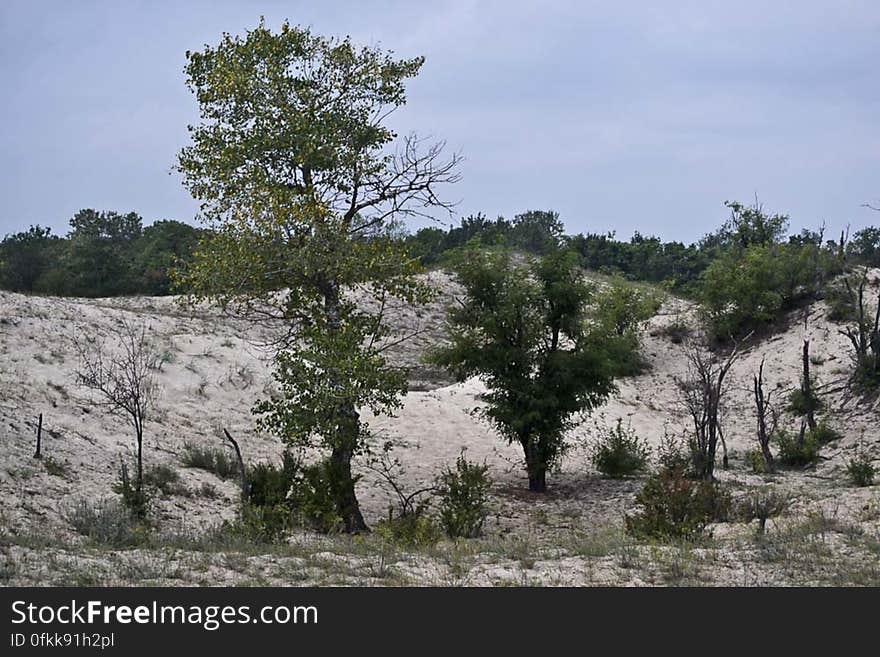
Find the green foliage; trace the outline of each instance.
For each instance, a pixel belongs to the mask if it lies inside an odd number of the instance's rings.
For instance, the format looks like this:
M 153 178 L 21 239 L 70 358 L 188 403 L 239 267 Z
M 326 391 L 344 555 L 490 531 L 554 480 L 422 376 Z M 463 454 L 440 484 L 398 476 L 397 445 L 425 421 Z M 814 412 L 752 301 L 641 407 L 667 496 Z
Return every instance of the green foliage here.
M 876 469 L 873 464 L 871 456 L 868 452 L 860 448 L 855 455 L 848 460 L 846 469 L 848 477 L 854 486 L 863 487 L 873 486 Z
M 434 546 L 443 536 L 443 530 L 431 516 L 422 508 L 405 515 L 396 516 L 390 513 L 388 518 L 380 520 L 375 527 L 375 533 L 391 544 L 404 548 L 424 549 Z
M 704 245 L 724 250 L 744 250 L 752 246 L 767 246 L 780 242 L 788 227 L 789 219 L 787 215 L 776 214 L 772 215 L 767 214 L 761 205 L 756 203 L 750 207 L 736 201 L 726 201 L 724 205 L 730 209 L 730 217 L 719 230 L 705 238 Z
M 563 435 L 577 413 L 590 409 L 605 399 L 613 388 L 608 335 L 601 326 L 589 326 L 585 320 L 592 287 L 581 278 L 573 252 L 557 251 L 529 265 L 515 265 L 506 251 L 469 251 L 456 270 L 467 297 L 449 312 L 451 345 L 434 350 L 430 360 L 449 369 L 460 381 L 480 373 L 488 386 L 483 413 L 508 442 L 522 445 L 532 490 L 544 490 L 544 474 L 557 461 L 564 447 Z
M 617 376 L 626 376 L 640 373 L 644 368 L 644 362 L 640 352 L 640 337 L 639 330 L 647 320 L 654 316 L 662 304 L 662 296 L 655 292 L 618 279 L 613 281 L 596 294 L 593 304 L 595 311 L 595 320 L 599 325 L 603 334 L 607 336 L 606 345 L 611 352 L 610 358 Z
M 819 446 L 823 446 L 834 441 L 839 440 L 843 437 L 841 433 L 830 425 L 827 420 L 822 419 L 810 433 L 813 438 Z
M 719 232 L 704 239 L 704 248 L 715 251 L 715 257 L 703 273 L 699 296 L 708 328 L 713 337 L 720 340 L 740 336 L 749 330 L 759 328 L 775 321 L 799 300 L 815 296 L 829 276 L 839 269 L 839 259 L 821 244 L 821 234 L 805 232 L 785 243 L 781 242 L 788 223 L 788 216 L 766 214 L 761 206 L 746 207 L 738 203 L 727 203 L 731 210 L 731 218 Z
M 790 466 L 802 466 L 814 463 L 818 460 L 821 445 L 812 432 L 805 431 L 802 438 L 800 434 L 796 435 L 784 429 L 778 429 L 772 438 L 777 446 L 778 452 L 777 457 L 780 463 Z
M 473 538 L 479 536 L 488 513 L 487 504 L 491 481 L 488 475 L 488 466 L 469 462 L 462 451 L 456 462 L 454 470 L 448 467 L 439 476 L 436 489 L 440 502 L 440 521 L 447 535 L 452 538 Z
M 638 512 L 625 518 L 626 531 L 635 537 L 665 540 L 680 538 L 690 539 L 700 535 L 710 523 L 726 520 L 731 508 L 730 496 L 717 482 L 701 480 L 697 481 L 685 478 L 682 472 L 664 471 L 650 477 L 636 497 L 636 501 L 640 508 Z
M 745 459 L 752 472 L 756 474 L 766 474 L 768 473 L 766 461 L 765 460 L 763 454 L 759 448 L 755 448 L 748 451 L 745 456 Z
M 803 247 L 785 244 L 766 245 L 753 245 L 740 252 L 727 252 L 712 262 L 704 273 L 700 296 L 705 317 L 712 335 L 719 339 L 742 335 L 745 331 L 771 323 L 800 299 L 817 292 L 817 267 L 812 261 L 818 258 L 818 248 L 811 245 Z
M 290 501 L 300 520 L 319 532 L 326 533 L 333 533 L 344 529 L 339 508 L 340 491 L 346 484 L 347 473 L 342 472 L 340 466 L 328 459 L 312 465 L 302 467 L 300 477 L 295 480 L 290 495 Z
M 657 459 L 661 472 L 672 473 L 678 473 L 684 476 L 688 476 L 692 467 L 692 459 L 686 442 L 669 431 L 668 428 L 664 428 L 664 434 L 657 448 Z
M 175 291 L 172 286 L 171 273 L 177 267 L 186 267 L 191 261 L 202 230 L 178 221 L 165 220 L 155 222 L 144 229 L 141 235 L 133 245 L 133 268 L 134 284 L 138 293 L 152 295 L 168 295 Z
M 597 422 L 595 426 L 598 436 L 591 446 L 590 458 L 595 468 L 604 475 L 611 478 L 621 478 L 641 472 L 645 469 L 650 451 L 647 442 L 640 438 L 629 423 L 624 427 L 622 418 L 618 418 L 615 424 L 611 427 Z
M 177 221 L 159 221 L 142 230 L 140 216 L 133 212 L 122 214 L 112 211 L 82 209 L 70 220 L 71 232 L 64 238 L 51 235 L 50 229 L 34 226 L 25 231 L 7 236 L 0 244 L 0 288 L 23 292 L 91 297 L 136 294 L 162 295 L 171 293 L 170 272 L 174 266 L 184 266 L 192 257 L 192 252 L 201 230 Z
M 880 267 L 880 228 L 870 226 L 856 232 L 852 237 L 847 245 L 847 254 L 849 258 L 863 265 L 873 267 Z
M 51 235 L 51 228 L 34 225 L 26 231 L 6 236 L 0 244 L 0 288 L 19 292 L 37 291 L 38 284 L 47 274 L 52 264 L 52 252 L 56 250 L 59 238 Z
M 159 491 L 164 495 L 188 495 L 189 492 L 181 482 L 179 473 L 171 466 L 164 464 L 159 464 L 145 469 L 144 476 L 144 485 L 152 487 Z
M 299 473 L 300 467 L 295 457 L 286 451 L 282 457 L 282 464 L 280 468 L 268 463 L 259 463 L 248 467 L 246 477 L 248 484 L 248 499 L 251 504 L 258 507 L 279 505 L 287 502 L 290 491 Z
M 813 386 L 810 386 L 810 392 L 806 394 L 802 387 L 796 388 L 791 391 L 788 400 L 788 410 L 798 416 L 805 416 L 822 410 L 823 406 L 822 402 L 815 393 Z
M 239 467 L 236 461 L 226 450 L 207 446 L 201 446 L 191 443 L 185 443 L 182 458 L 183 465 L 186 467 L 200 469 L 213 473 L 223 480 L 239 477 Z
M 271 544 L 281 542 L 291 526 L 291 511 L 287 505 L 281 504 L 266 506 L 259 506 L 252 504 L 246 504 L 241 510 L 239 516 L 233 521 L 226 521 L 223 526 L 223 530 L 235 538 L 239 538 L 251 543 L 262 544 Z
M 315 446 L 331 453 L 333 477 L 315 477 L 315 483 L 333 483 L 337 511 L 349 532 L 365 529 L 356 499 L 350 461 L 364 446 L 365 432 L 358 409 L 384 414 L 398 407 L 407 382 L 404 371 L 386 362 L 381 346 L 388 333 L 381 308 L 391 298 L 413 305 L 427 300 L 432 290 L 415 278 L 419 263 L 408 257 L 397 233 L 395 217 L 436 205 L 439 185 L 457 180 L 455 157 L 443 163 L 439 144 L 424 149 L 417 139 L 407 139 L 395 157 L 388 154 L 396 133 L 382 121 L 406 101 L 405 82 L 419 72 L 424 58 L 398 59 L 375 47 L 357 47 L 348 39 L 325 38 L 285 22 L 278 33 L 261 24 L 243 36 L 224 35 L 218 45 L 187 53 L 187 83 L 199 102 L 202 121 L 190 127 L 191 143 L 180 152 L 178 163 L 186 188 L 202 203 L 202 219 L 215 229 L 200 240 L 193 263 L 175 278 L 193 292 L 193 300 L 211 300 L 243 316 L 275 319 L 286 330 L 284 348 L 276 355 L 274 375 L 281 393 L 256 405 L 260 425 L 294 447 Z M 373 310 L 357 305 L 344 293 L 353 287 L 364 291 L 378 302 Z
M 139 487 L 130 479 L 128 466 L 124 461 L 120 464 L 119 477 L 112 487 L 114 492 L 120 495 L 123 506 L 128 509 L 132 516 L 138 519 L 142 519 L 146 518 L 149 508 L 149 497 L 144 487 Z
M 98 544 L 119 548 L 136 546 L 144 543 L 147 536 L 144 527 L 135 523 L 129 509 L 114 500 L 101 500 L 94 502 L 82 499 L 76 501 L 68 514 L 67 518 L 74 530 Z

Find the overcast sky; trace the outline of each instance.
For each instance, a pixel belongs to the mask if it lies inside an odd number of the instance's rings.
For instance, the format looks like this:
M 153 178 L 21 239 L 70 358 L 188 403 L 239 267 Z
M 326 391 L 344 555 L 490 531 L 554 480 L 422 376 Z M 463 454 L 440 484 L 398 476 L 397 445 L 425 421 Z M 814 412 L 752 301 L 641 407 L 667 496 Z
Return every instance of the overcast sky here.
M 477 211 L 510 217 L 526 209 L 556 209 L 570 232 L 606 232 L 627 238 L 635 231 L 683 241 L 695 240 L 726 218 L 725 199 L 753 200 L 756 194 L 769 210 L 790 213 L 795 230 L 825 220 L 832 231 L 880 222 L 880 215 L 861 206 L 880 199 L 880 1 L 581 2 L 371 1 L 177 2 L 0 0 L 0 235 L 40 223 L 66 234 L 68 219 L 82 207 L 140 212 L 146 223 L 165 218 L 192 221 L 197 207 L 170 169 L 196 115 L 196 102 L 184 84 L 185 51 L 216 43 L 223 31 L 241 33 L 257 24 L 261 13 L 273 29 L 285 18 L 325 34 L 350 35 L 357 41 L 382 46 L 406 57 L 424 54 L 428 61 L 410 87 L 408 107 L 393 117 L 395 129 L 441 137 L 465 156 L 462 181 L 449 191 L 461 216 Z

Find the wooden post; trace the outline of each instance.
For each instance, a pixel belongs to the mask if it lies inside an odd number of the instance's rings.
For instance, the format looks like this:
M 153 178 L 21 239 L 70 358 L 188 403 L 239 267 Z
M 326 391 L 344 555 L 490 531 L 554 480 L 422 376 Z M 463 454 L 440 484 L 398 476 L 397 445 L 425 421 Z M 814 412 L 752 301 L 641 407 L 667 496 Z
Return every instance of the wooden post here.
M 245 505 L 248 500 L 248 487 L 245 468 L 241 452 L 238 444 L 229 433 L 227 429 L 224 428 L 223 430 L 226 437 L 234 447 L 239 464 L 241 481 L 241 490 L 242 504 Z
M 36 443 L 36 447 L 35 452 L 33 457 L 37 459 L 41 459 L 41 441 L 42 425 L 43 417 L 42 412 L 39 416 Z

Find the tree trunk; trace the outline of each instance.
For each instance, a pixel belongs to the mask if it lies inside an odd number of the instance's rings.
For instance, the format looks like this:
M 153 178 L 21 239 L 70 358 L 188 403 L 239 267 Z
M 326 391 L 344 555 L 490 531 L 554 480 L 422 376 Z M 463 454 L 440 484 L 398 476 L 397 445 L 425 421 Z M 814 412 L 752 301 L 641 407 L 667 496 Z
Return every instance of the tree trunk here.
M 231 435 L 228 430 L 224 428 L 223 431 L 226 437 L 234 448 L 239 465 L 241 492 L 241 501 L 243 506 L 247 504 L 249 495 L 249 486 L 247 480 L 246 470 L 240 448 L 238 444 Z
M 39 459 L 41 458 L 41 438 L 42 430 L 43 416 L 40 412 L 39 416 L 37 432 L 35 453 L 34 454 L 34 458 Z
M 137 477 L 136 488 L 139 495 L 143 489 L 143 478 L 142 455 L 142 448 L 143 436 L 142 429 L 138 427 L 137 434 Z
M 802 390 L 803 396 L 808 406 L 807 416 L 806 417 L 808 425 L 811 431 L 815 430 L 817 425 L 815 418 L 815 413 L 813 407 L 813 401 L 814 399 L 811 385 L 810 374 L 810 366 L 809 351 L 810 341 L 804 338 L 802 353 L 802 365 L 803 371 Z
M 541 453 L 537 441 L 533 438 L 525 438 L 520 441 L 524 450 L 529 482 L 529 491 L 542 493 L 546 492 L 546 465 L 541 457 Z
M 343 522 L 345 533 L 355 534 L 370 531 L 362 515 L 356 495 L 354 481 L 352 476 L 351 465 L 352 451 L 342 447 L 335 447 L 332 451 L 330 459 L 333 475 L 336 479 L 334 489 L 334 495 L 336 499 L 337 511 Z
M 343 523 L 346 533 L 360 533 L 369 531 L 362 515 L 356 495 L 354 480 L 352 476 L 351 461 L 359 440 L 359 415 L 353 404 L 343 401 L 338 410 L 339 418 L 337 433 L 333 438 L 330 460 L 333 475 L 332 490 L 339 515 Z M 324 304 L 328 320 L 328 331 L 341 331 L 340 292 L 337 283 L 327 280 L 323 286 Z M 338 373 L 329 372 L 331 378 L 335 375 L 338 380 Z

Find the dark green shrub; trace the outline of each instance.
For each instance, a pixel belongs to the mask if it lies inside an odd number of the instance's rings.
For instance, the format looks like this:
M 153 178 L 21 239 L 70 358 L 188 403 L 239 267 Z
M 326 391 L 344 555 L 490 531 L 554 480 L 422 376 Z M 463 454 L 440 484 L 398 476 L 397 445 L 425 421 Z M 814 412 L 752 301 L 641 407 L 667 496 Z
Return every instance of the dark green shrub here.
M 145 488 L 138 489 L 136 485 L 131 481 L 127 464 L 123 461 L 120 465 L 119 478 L 112 486 L 113 491 L 120 495 L 124 507 L 128 509 L 132 516 L 136 518 L 142 519 L 146 518 L 149 508 L 149 497 Z
M 374 532 L 392 544 L 407 548 L 420 548 L 433 547 L 442 537 L 443 531 L 434 519 L 420 507 L 415 511 L 402 516 L 395 516 L 390 513 L 388 518 L 380 520 L 376 525 Z
M 821 410 L 823 406 L 822 402 L 811 388 L 810 393 L 805 393 L 802 388 L 796 388 L 791 391 L 788 400 L 788 410 L 798 416 L 806 416 Z
M 645 469 L 650 451 L 646 441 L 640 439 L 631 426 L 622 424 L 622 419 L 618 418 L 613 428 L 596 423 L 598 437 L 591 447 L 590 458 L 595 468 L 604 475 L 611 478 L 621 478 L 641 472 Z
M 829 425 L 826 420 L 822 420 L 817 424 L 816 428 L 810 432 L 812 437 L 819 446 L 822 446 L 834 441 L 839 440 L 843 437 L 841 433 Z
M 664 471 L 650 477 L 636 498 L 641 511 L 625 518 L 626 531 L 636 537 L 666 540 L 677 538 L 692 538 L 702 533 L 710 523 L 727 520 L 730 511 L 731 501 L 729 494 L 721 488 L 717 482 L 691 480 L 684 477 L 680 471 Z
M 760 449 L 757 448 L 747 451 L 745 459 L 748 466 L 749 466 L 753 473 L 758 474 L 768 474 L 767 465 L 763 455 Z
M 690 455 L 685 441 L 677 437 L 665 428 L 663 436 L 657 449 L 657 459 L 661 471 L 672 473 L 680 473 L 685 476 L 689 474 L 692 463 L 692 459 Z
M 302 467 L 294 480 L 290 495 L 290 502 L 301 523 L 305 524 L 322 533 L 331 533 L 343 530 L 343 524 L 336 502 L 338 491 L 344 484 L 344 478 L 340 470 L 327 459 L 315 464 Z M 355 484 L 360 477 L 354 477 Z
M 812 432 L 805 432 L 802 438 L 783 429 L 778 429 L 773 437 L 778 451 L 777 457 L 780 463 L 790 466 L 801 466 L 815 463 L 819 457 L 820 445 Z
M 179 473 L 171 466 L 164 464 L 160 464 L 146 469 L 144 473 L 144 485 L 154 487 L 164 495 L 178 495 L 189 496 L 189 490 L 181 483 Z
M 185 467 L 201 469 L 212 473 L 223 479 L 235 478 L 239 476 L 239 468 L 237 463 L 227 451 L 222 449 L 185 443 L 182 461 Z
M 281 542 L 286 533 L 291 527 L 291 510 L 286 504 L 277 504 L 262 506 L 247 504 L 242 509 L 238 518 L 234 521 L 224 523 L 224 529 L 236 538 L 240 538 L 252 543 L 263 544 L 269 544 Z
M 850 459 L 847 463 L 847 473 L 853 485 L 861 487 L 873 486 L 876 471 L 871 458 L 868 453 L 860 449 L 855 456 Z
M 488 466 L 469 462 L 462 451 L 456 462 L 455 469 L 448 468 L 439 476 L 437 484 L 437 494 L 440 500 L 440 521 L 447 535 L 452 538 L 473 538 L 479 536 L 488 513 L 487 505 L 488 493 L 491 483 L 488 473 Z

